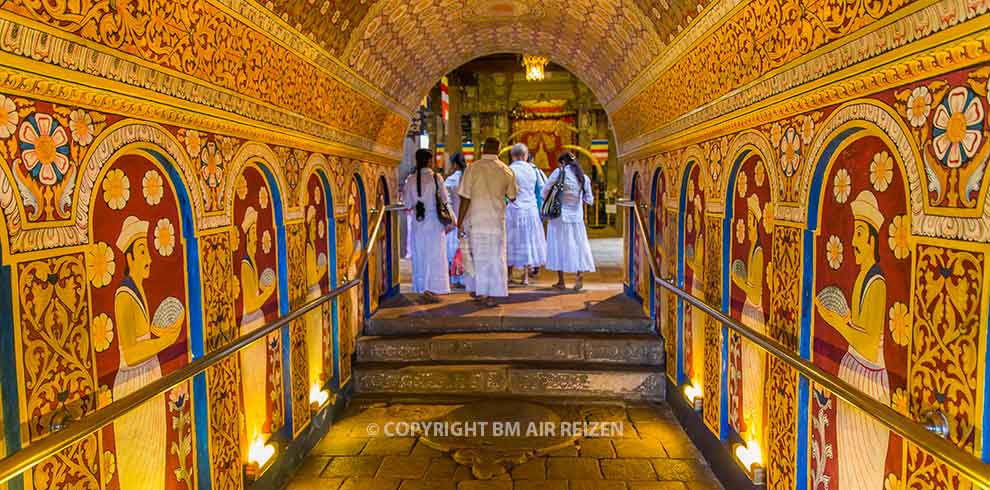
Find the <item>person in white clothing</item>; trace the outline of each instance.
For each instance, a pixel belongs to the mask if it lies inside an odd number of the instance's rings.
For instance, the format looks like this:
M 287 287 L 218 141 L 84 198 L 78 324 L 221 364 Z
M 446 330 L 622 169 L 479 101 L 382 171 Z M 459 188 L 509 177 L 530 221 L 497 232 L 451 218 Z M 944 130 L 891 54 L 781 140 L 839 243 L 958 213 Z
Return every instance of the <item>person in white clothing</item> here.
M 462 153 L 458 152 L 451 156 L 450 161 L 453 168 L 452 174 L 448 176 L 444 183 L 444 185 L 450 198 L 451 209 L 459 209 L 460 201 L 460 197 L 457 192 L 460 185 L 461 179 L 466 166 L 466 162 Z M 459 247 L 458 229 L 454 228 L 453 230 L 447 233 L 447 255 L 448 267 L 450 267 L 450 282 L 453 287 L 463 287 L 463 274 L 454 270 L 454 260 Z
M 528 268 L 544 265 L 546 258 L 546 239 L 537 202 L 536 194 L 539 183 L 538 171 L 525 160 L 529 150 L 523 143 L 516 143 L 509 152 L 513 162 L 510 166 L 519 190 L 516 200 L 506 207 L 506 224 L 508 276 L 511 282 L 514 266 L 523 268 L 521 284 L 529 284 Z
M 547 181 L 547 176 L 542 169 L 535 164 L 533 155 L 530 152 L 527 158 L 527 163 L 536 171 L 537 177 L 536 195 L 537 207 L 538 211 L 542 209 L 543 201 L 542 195 Z M 534 266 L 528 271 L 529 277 L 534 279 L 539 276 L 540 268 L 539 266 Z M 545 237 L 546 235 L 546 224 L 544 221 L 541 226 Z
M 574 290 L 581 290 L 583 286 L 583 273 L 596 270 L 585 226 L 583 204 L 593 205 L 593 197 L 590 180 L 584 173 L 574 155 L 568 152 L 561 155 L 558 160 L 559 166 L 550 176 L 543 190 L 543 200 L 547 199 L 550 189 L 562 182 L 562 190 L 559 194 L 561 203 L 561 215 L 549 221 L 547 235 L 547 268 L 558 272 L 558 281 L 553 287 L 559 289 L 565 289 L 564 273 L 577 273 Z
M 484 143 L 482 157 L 465 169 L 459 191 L 461 199 L 458 217 L 459 238 L 467 240 L 461 242 L 462 255 L 466 255 L 466 289 L 486 307 L 495 307 L 499 305 L 491 298 L 508 296 L 505 223 L 506 200 L 515 201 L 518 191 L 513 173 L 498 157 L 500 142 L 494 138 L 487 138 Z
M 442 206 L 449 211 L 449 200 L 446 188 L 441 184 L 438 175 L 429 167 L 433 159 L 432 151 L 425 149 L 420 149 L 415 153 L 416 169 L 406 180 L 403 187 L 403 200 L 407 207 L 414 215 L 410 229 L 409 239 L 412 246 L 413 292 L 422 293 L 424 301 L 428 303 L 439 302 L 438 294 L 446 294 L 450 292 L 445 233 L 450 229 L 438 218 L 438 208 Z

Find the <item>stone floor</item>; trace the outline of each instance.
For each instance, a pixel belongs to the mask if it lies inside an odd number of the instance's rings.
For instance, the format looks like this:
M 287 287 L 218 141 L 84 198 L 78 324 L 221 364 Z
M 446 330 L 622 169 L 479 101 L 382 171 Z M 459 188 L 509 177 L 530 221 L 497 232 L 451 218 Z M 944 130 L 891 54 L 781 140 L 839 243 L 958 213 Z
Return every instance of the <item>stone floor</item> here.
M 308 457 L 286 490 L 483 490 L 716 490 L 722 487 L 665 404 L 587 405 L 583 407 L 600 415 L 599 421 L 621 422 L 622 433 L 607 437 L 581 439 L 576 445 L 515 465 L 508 465 L 508 472 L 489 480 L 477 480 L 469 468 L 454 461 L 448 454 L 432 449 L 418 437 L 386 437 L 381 428 L 389 421 L 415 421 L 432 419 L 459 408 L 461 404 L 390 404 L 358 399 L 352 404 Z

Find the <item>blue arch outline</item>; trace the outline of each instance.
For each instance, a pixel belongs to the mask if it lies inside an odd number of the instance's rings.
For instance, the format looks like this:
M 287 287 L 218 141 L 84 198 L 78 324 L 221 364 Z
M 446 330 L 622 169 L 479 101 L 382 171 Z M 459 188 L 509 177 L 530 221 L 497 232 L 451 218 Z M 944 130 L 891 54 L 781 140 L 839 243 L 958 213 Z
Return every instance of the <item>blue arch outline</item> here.
M 799 356 L 807 360 L 811 360 L 811 319 L 812 315 L 811 298 L 814 287 L 814 277 L 815 235 L 819 220 L 819 209 L 822 199 L 822 187 L 826 172 L 835 152 L 848 138 L 865 129 L 860 127 L 850 127 L 833 136 L 815 163 L 815 167 L 808 193 L 808 208 L 803 240 L 802 274 L 801 281 L 801 305 L 799 335 Z M 808 490 L 809 450 L 810 428 L 809 422 L 810 400 L 810 382 L 805 376 L 799 374 L 797 408 L 798 406 L 796 472 L 797 490 Z
M 278 296 L 279 316 L 288 315 L 290 308 L 288 293 L 287 250 L 285 222 L 280 189 L 274 174 L 265 161 L 260 158 L 252 158 L 248 163 L 253 164 L 261 171 L 272 194 L 273 215 L 276 232 L 276 255 L 278 259 Z M 289 440 L 294 432 L 292 417 L 291 382 L 287 382 L 291 377 L 290 333 L 288 328 L 283 328 L 280 332 L 282 361 L 283 425 L 278 434 L 288 436 Z
M 682 178 L 678 208 L 678 238 L 677 275 L 676 279 L 678 288 L 684 289 L 685 275 L 684 250 L 685 242 L 685 220 L 687 197 L 687 189 L 691 173 L 697 164 L 695 160 L 691 158 L 686 165 Z M 684 370 L 684 301 L 678 297 L 677 304 L 677 332 L 676 349 L 677 353 L 676 380 L 678 386 L 684 384 L 686 378 Z
M 629 243 L 627 251 L 627 267 L 628 273 L 624 287 L 627 296 L 642 303 L 643 300 L 636 291 L 634 279 L 637 272 L 635 269 L 635 250 L 636 232 L 635 217 L 631 210 L 628 214 L 628 219 L 627 228 L 629 236 Z M 637 192 L 640 176 L 640 172 L 635 172 L 631 180 L 630 199 L 635 207 L 636 202 L 639 197 Z
M 21 443 L 19 397 L 14 339 L 13 302 L 13 290 L 11 266 L 3 262 L 3 250 L 0 246 L 0 286 L 0 321 L 0 352 L 0 398 L 2 398 L 2 415 L 3 425 L 0 429 L 4 431 L 5 448 L 4 457 L 21 449 Z M 23 490 L 23 476 L 18 476 L 7 483 L 8 490 Z
M 649 235 L 652 248 L 648 253 L 655 254 L 655 249 L 658 245 L 656 224 L 657 220 L 657 208 L 658 204 L 661 206 L 660 213 L 663 213 L 662 204 L 657 202 L 657 191 L 659 183 L 663 173 L 662 168 L 658 167 L 654 172 L 651 188 L 651 206 L 649 216 L 650 221 L 649 226 Z M 650 307 L 650 311 L 651 319 L 655 321 L 658 317 L 657 307 L 655 299 L 656 293 L 656 282 L 652 280 L 649 281 Z
M 327 260 L 330 290 L 336 288 L 338 283 L 336 239 L 336 226 L 333 195 L 329 180 L 325 173 L 322 169 L 316 169 L 314 173 L 318 178 L 324 193 L 327 221 L 328 256 Z M 324 388 L 329 387 L 335 391 L 339 390 L 339 345 L 338 338 L 339 334 L 338 301 L 335 297 L 331 302 L 331 353 L 333 361 L 333 367 L 332 372 Z
M 150 155 L 165 169 L 176 195 L 180 213 L 182 235 L 184 239 L 187 269 L 188 302 L 190 341 L 193 360 L 203 357 L 205 351 L 204 340 L 205 332 L 201 312 L 203 312 L 201 275 L 198 240 L 190 196 L 181 175 L 175 165 L 159 151 L 145 147 L 143 151 Z M 200 373 L 193 378 L 193 404 L 196 438 L 196 472 L 197 488 L 207 490 L 212 486 L 210 469 L 208 395 L 205 373 Z
M 723 314 L 730 316 L 731 300 L 731 269 L 732 223 L 735 209 L 733 195 L 736 185 L 739 171 L 747 158 L 753 154 L 753 150 L 749 148 L 744 148 L 733 161 L 723 199 L 724 209 L 722 228 L 722 287 L 721 310 Z M 728 398 L 729 356 L 728 348 L 729 330 L 724 324 L 721 328 L 722 332 L 721 383 L 721 405 L 723 409 L 720 414 L 719 420 L 720 430 L 720 439 L 725 440 L 738 435 L 728 422 L 729 402 Z
M 352 181 L 357 184 L 359 196 L 359 202 L 361 213 L 361 219 L 362 251 L 367 248 L 369 238 L 368 221 L 368 214 L 366 197 L 366 193 L 363 181 L 359 173 L 356 172 L 352 174 Z M 362 321 L 371 317 L 370 306 L 370 290 L 368 269 L 367 265 L 362 272 L 363 305 L 364 304 Z
M 384 221 L 385 231 L 385 248 L 386 270 L 386 287 L 381 293 L 378 303 L 398 293 L 397 281 L 393 269 L 393 224 L 390 216 L 386 216 Z M 379 190 L 383 190 L 383 202 L 384 206 L 381 212 L 385 212 L 384 207 L 391 205 L 391 197 L 387 179 L 383 175 L 378 178 Z

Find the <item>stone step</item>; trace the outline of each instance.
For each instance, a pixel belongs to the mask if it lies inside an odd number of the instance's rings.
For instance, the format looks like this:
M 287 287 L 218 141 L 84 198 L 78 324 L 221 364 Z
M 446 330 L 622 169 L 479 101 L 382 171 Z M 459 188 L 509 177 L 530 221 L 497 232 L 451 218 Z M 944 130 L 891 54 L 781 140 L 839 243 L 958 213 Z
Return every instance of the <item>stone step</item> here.
M 452 316 L 448 317 L 434 316 L 375 317 L 365 321 L 364 334 L 370 336 L 396 336 L 462 333 L 518 332 L 563 333 L 651 334 L 656 330 L 650 318 L 632 317 L 624 318 L 616 317 L 575 316 L 537 317 L 493 316 Z
M 548 365 L 532 363 L 484 364 L 430 364 L 364 363 L 355 365 L 354 378 L 355 393 L 363 395 L 389 395 L 398 396 L 419 395 L 442 396 L 458 395 L 485 396 L 513 396 L 551 398 L 561 397 L 578 398 L 605 398 L 621 400 L 644 400 L 659 401 L 665 399 L 665 380 L 662 368 L 623 367 L 586 363 L 578 365 Z
M 655 335 L 553 334 L 538 332 L 499 332 L 495 333 L 459 333 L 397 337 L 393 336 L 376 336 L 359 338 L 357 342 L 357 361 L 366 363 L 385 362 L 404 362 L 408 363 L 439 362 L 469 363 L 480 362 L 517 362 L 528 361 L 548 363 L 567 363 L 584 362 L 601 364 L 662 367 L 664 362 L 664 352 L 662 340 Z

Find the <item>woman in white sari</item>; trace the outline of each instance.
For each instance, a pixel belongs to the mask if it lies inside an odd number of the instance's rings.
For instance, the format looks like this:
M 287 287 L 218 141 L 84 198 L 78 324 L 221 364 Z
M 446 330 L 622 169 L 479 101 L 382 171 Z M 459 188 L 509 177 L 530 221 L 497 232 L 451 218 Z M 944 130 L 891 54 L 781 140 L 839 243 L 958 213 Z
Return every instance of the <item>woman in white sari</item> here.
M 448 195 L 445 187 L 441 184 L 438 175 L 429 167 L 433 159 L 432 151 L 421 149 L 416 152 L 416 170 L 406 180 L 403 187 L 403 199 L 408 209 L 413 211 L 414 217 L 410 230 L 409 238 L 412 248 L 412 261 L 413 275 L 412 288 L 414 292 L 423 294 L 423 300 L 428 303 L 439 302 L 438 294 L 448 294 L 450 290 L 445 233 L 450 230 L 449 225 L 442 224 L 438 217 L 438 208 L 442 206 L 450 212 Z
M 547 269 L 558 271 L 558 281 L 553 287 L 559 289 L 565 289 L 564 273 L 577 273 L 574 290 L 581 290 L 583 286 L 583 273 L 596 271 L 595 265 L 584 221 L 583 205 L 593 205 L 593 197 L 590 180 L 584 173 L 574 155 L 568 152 L 561 155 L 558 160 L 559 166 L 550 176 L 543 190 L 543 200 L 547 199 L 551 189 L 560 182 L 564 185 L 560 194 L 561 206 L 561 215 L 557 218 L 550 220 L 547 233 Z

